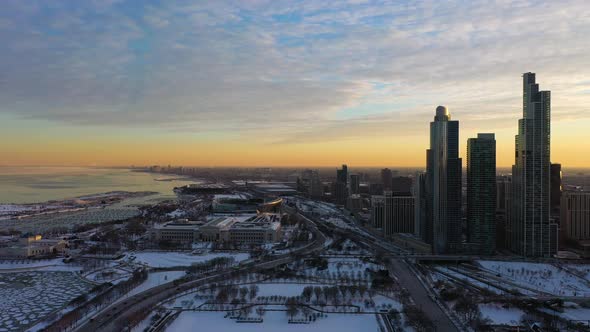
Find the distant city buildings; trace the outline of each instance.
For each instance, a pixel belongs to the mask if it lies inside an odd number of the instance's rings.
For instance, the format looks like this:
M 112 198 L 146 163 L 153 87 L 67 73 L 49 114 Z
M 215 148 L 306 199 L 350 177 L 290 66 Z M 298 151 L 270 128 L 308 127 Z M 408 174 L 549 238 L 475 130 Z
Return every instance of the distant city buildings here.
M 396 177 L 392 177 L 391 182 L 390 190 L 395 194 L 399 196 L 402 195 L 410 195 L 412 190 L 412 182 L 413 184 L 412 178 L 405 176 L 394 176 Z
M 467 144 L 467 218 L 468 240 L 470 244 L 475 245 L 477 252 L 489 255 L 493 254 L 496 248 L 496 144 L 494 134 L 478 134 L 477 138 L 469 138 Z
M 360 176 L 357 174 L 350 174 L 349 176 L 348 189 L 348 194 L 350 195 L 359 194 L 360 192 Z
M 390 190 L 391 188 L 392 179 L 393 175 L 392 171 L 388 168 L 385 168 L 381 170 L 381 180 L 382 190 Z
M 434 121 L 430 123 L 430 148 L 427 152 L 426 201 L 426 224 L 424 238 L 426 242 L 432 245 L 433 252 L 437 254 L 455 251 L 462 240 L 461 231 L 461 208 L 462 202 L 461 197 L 462 169 L 461 158 L 459 158 L 459 121 L 451 121 L 451 116 L 447 108 L 439 105 L 436 110 Z
M 534 73 L 523 74 L 523 118 L 519 120 L 519 129 L 515 139 L 515 163 L 512 169 L 512 196 L 513 200 L 511 222 L 511 246 L 513 251 L 521 255 L 529 257 L 549 257 L 557 252 L 557 225 L 551 223 L 550 216 L 551 173 L 550 158 L 550 130 L 551 96 L 550 91 L 540 91 Z

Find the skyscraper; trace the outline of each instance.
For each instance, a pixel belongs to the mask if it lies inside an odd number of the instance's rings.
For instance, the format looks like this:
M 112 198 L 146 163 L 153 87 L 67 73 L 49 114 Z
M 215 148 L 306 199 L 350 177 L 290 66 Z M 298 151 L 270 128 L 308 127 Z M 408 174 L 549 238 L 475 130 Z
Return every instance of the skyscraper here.
M 381 183 L 383 187 L 384 190 L 390 190 L 392 181 L 392 172 L 389 168 L 385 168 L 381 170 Z
M 342 165 L 342 169 L 337 170 L 337 182 L 341 182 L 345 184 L 347 184 L 348 178 L 348 171 L 347 166 L 348 165 L 344 164 Z
M 562 177 L 561 164 L 556 163 L 552 163 L 550 167 L 551 167 L 551 179 L 550 186 L 551 190 L 550 199 L 551 213 L 552 217 L 559 218 L 560 213 L 560 209 L 562 190 Z
M 336 182 L 333 183 L 333 194 L 335 203 L 342 205 L 345 205 L 347 200 L 348 194 L 347 182 L 348 180 L 348 172 L 347 165 L 343 164 L 341 169 L 337 170 Z
M 562 215 L 561 219 L 562 225 L 561 229 L 564 233 L 564 237 L 573 240 L 590 240 L 590 192 L 576 191 L 567 191 L 563 193 L 562 202 L 563 202 L 561 211 Z
M 511 248 L 510 241 L 512 239 L 511 232 L 511 226 L 510 222 L 512 203 L 512 185 L 510 176 L 498 176 L 496 183 L 497 192 L 496 197 L 496 245 L 498 249 L 506 249 Z
M 383 195 L 372 196 L 372 221 L 373 227 L 383 229 L 383 236 L 390 237 L 395 233 L 415 233 L 414 220 L 414 197 L 410 195 L 406 196 L 396 196 L 390 191 L 385 191 Z
M 372 227 L 380 230 L 383 226 L 385 209 L 385 197 L 381 195 L 373 195 L 371 198 L 371 219 Z
M 523 118 L 519 120 L 519 128 L 518 133 L 515 137 L 515 163 L 513 167 L 512 189 L 513 203 L 511 223 L 512 227 L 512 238 L 511 242 L 512 250 L 524 256 L 543 257 L 550 256 L 555 253 L 557 249 L 554 244 L 557 230 L 555 225 L 550 224 L 550 126 L 551 98 L 550 91 L 539 91 L 539 86 L 536 82 L 535 73 L 523 73 Z
M 479 133 L 477 138 L 468 138 L 467 149 L 467 217 L 468 241 L 472 244 L 474 244 L 480 253 L 489 255 L 494 253 L 496 246 L 496 145 L 494 134 L 483 134 Z
M 396 176 L 391 178 L 391 191 L 398 196 L 405 195 L 410 195 L 410 194 L 412 190 L 412 178 L 405 176 Z
M 360 178 L 358 174 L 350 174 L 349 178 L 348 187 L 348 192 L 350 195 L 355 194 L 359 194 L 360 192 Z
M 455 251 L 461 242 L 461 193 L 462 171 L 462 161 L 459 157 L 459 121 L 451 121 L 451 116 L 447 108 L 443 106 L 437 106 L 434 121 L 430 123 L 430 148 L 427 152 L 427 193 L 428 225 L 425 239 L 431 244 L 434 253 L 444 253 Z
M 415 178 L 413 186 L 413 195 L 415 203 L 415 209 L 414 216 L 415 220 L 414 225 L 414 234 L 419 237 L 426 241 L 426 237 L 428 224 L 427 220 L 428 220 L 427 214 L 428 210 L 427 206 L 426 179 L 426 173 L 422 172 L 417 172 Z

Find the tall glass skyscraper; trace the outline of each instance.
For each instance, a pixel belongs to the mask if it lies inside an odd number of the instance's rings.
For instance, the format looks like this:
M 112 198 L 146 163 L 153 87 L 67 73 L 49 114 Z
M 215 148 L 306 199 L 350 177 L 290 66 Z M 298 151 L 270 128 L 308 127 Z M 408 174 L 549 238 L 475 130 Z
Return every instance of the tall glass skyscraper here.
M 494 253 L 496 246 L 496 143 L 494 134 L 483 134 L 479 133 L 477 138 L 469 138 L 467 144 L 467 225 L 469 238 L 469 242 L 475 245 L 478 252 L 489 255 Z
M 451 121 L 451 116 L 447 108 L 443 106 L 437 106 L 434 121 L 430 123 L 430 148 L 427 152 L 427 186 L 426 191 L 428 201 L 426 205 L 428 226 L 426 228 L 425 240 L 431 244 L 434 253 L 446 253 L 454 251 L 461 242 L 461 203 L 462 161 L 459 157 L 459 121 Z
M 539 91 L 539 86 L 536 82 L 535 73 L 523 73 L 523 118 L 519 120 L 519 131 L 515 138 L 515 162 L 513 166 L 512 191 L 513 202 L 511 223 L 512 229 L 511 249 L 522 256 L 543 257 L 550 256 L 557 251 L 554 239 L 556 235 L 556 227 L 550 224 L 550 180 L 551 176 L 550 155 L 550 126 L 551 98 L 550 91 Z

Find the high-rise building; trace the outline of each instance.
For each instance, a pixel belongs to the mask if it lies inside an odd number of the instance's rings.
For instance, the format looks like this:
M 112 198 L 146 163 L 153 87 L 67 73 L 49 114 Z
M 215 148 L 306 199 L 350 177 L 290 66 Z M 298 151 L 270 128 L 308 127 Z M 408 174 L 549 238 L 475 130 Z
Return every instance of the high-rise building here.
M 344 164 L 342 165 L 342 169 L 337 170 L 337 182 L 341 182 L 345 184 L 347 184 L 348 178 L 348 171 L 347 166 L 348 165 Z
M 309 195 L 311 198 L 316 199 L 320 199 L 323 197 L 324 193 L 324 189 L 323 184 L 320 179 L 318 171 L 312 171 L 310 180 Z
M 415 178 L 413 186 L 413 195 L 415 203 L 414 224 L 414 235 L 425 240 L 426 242 L 427 226 L 428 226 L 427 219 L 428 221 L 427 213 L 428 211 L 427 206 L 426 183 L 426 173 L 422 172 L 417 172 Z
M 338 169 L 337 172 L 336 180 L 332 186 L 332 190 L 335 204 L 345 205 L 347 203 L 348 191 L 347 185 L 348 177 L 348 172 L 347 165 L 343 164 L 342 169 Z
M 461 221 L 462 215 L 461 208 L 462 161 L 459 157 L 459 121 L 451 121 L 451 116 L 447 108 L 443 106 L 437 106 L 434 121 L 430 123 L 430 148 L 427 152 L 427 192 L 429 203 L 427 203 L 429 223 L 425 239 L 431 244 L 434 253 L 446 253 L 457 250 L 462 241 L 461 234 Z
M 515 137 L 515 163 L 512 169 L 513 176 L 512 181 L 513 188 L 512 193 L 513 202 L 511 219 L 512 233 L 511 245 L 514 252 L 527 257 L 547 257 L 556 253 L 557 226 L 550 222 L 550 132 L 551 97 L 550 91 L 539 91 L 539 86 L 536 82 L 535 73 L 523 73 L 523 118 L 519 120 L 519 128 L 518 133 Z
M 478 253 L 492 255 L 496 248 L 496 143 L 494 134 L 480 134 L 475 138 L 469 138 L 467 144 L 467 218 L 468 242 L 476 246 Z
M 350 174 L 348 184 L 348 191 L 349 195 L 356 194 L 360 194 L 360 178 L 358 174 Z
M 496 245 L 498 249 L 506 249 L 510 248 L 511 230 L 510 222 L 512 202 L 512 185 L 510 176 L 498 176 L 496 183 L 497 192 L 496 197 Z
M 403 195 L 410 195 L 412 190 L 412 178 L 404 176 L 396 176 L 391 178 L 391 191 L 398 196 Z
M 551 215 L 558 218 L 560 214 L 560 208 L 562 192 L 562 177 L 561 164 L 556 163 L 552 163 L 550 167 L 551 167 L 550 173 L 551 173 L 550 187 L 551 191 L 550 197 Z
M 371 198 L 371 223 L 373 228 L 379 229 L 383 228 L 384 217 L 385 209 L 385 197 L 382 195 L 373 195 Z
M 385 168 L 381 170 L 381 183 L 383 187 L 383 190 L 390 190 L 391 188 L 392 175 L 392 171 L 388 168 Z
M 384 236 L 389 237 L 396 233 L 415 233 L 414 222 L 414 196 L 396 196 L 390 191 L 385 191 L 384 195 L 374 196 L 372 198 L 372 221 L 373 227 L 383 229 Z
M 590 192 L 572 191 L 565 191 L 562 196 L 561 211 L 562 215 L 561 218 L 562 226 L 561 231 L 565 233 L 564 237 L 574 240 L 590 240 Z

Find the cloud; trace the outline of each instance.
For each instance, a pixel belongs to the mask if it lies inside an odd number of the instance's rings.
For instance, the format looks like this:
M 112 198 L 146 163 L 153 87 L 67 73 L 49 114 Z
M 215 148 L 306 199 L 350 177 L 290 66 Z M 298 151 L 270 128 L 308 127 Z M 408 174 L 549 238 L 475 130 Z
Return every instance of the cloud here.
M 353 1 L 346 2 L 302 1 L 218 1 L 189 4 L 182 0 L 148 4 L 127 1 L 93 2 L 37 1 L 8 1 L 0 17 L 0 32 L 5 50 L 0 55 L 0 112 L 15 114 L 25 119 L 42 119 L 75 125 L 157 128 L 172 131 L 222 132 L 280 142 L 304 141 L 310 139 L 337 139 L 367 135 L 410 135 L 431 118 L 432 109 L 439 104 L 448 104 L 461 121 L 490 126 L 490 130 L 511 125 L 520 114 L 520 73 L 537 70 L 541 87 L 553 91 L 554 120 L 569 119 L 573 113 L 587 114 L 587 85 L 590 63 L 587 51 L 590 47 L 590 7 L 586 1 L 569 0 L 564 2 L 546 1 L 447 1 L 443 2 Z M 338 117 L 343 108 L 350 114 L 345 119 Z

